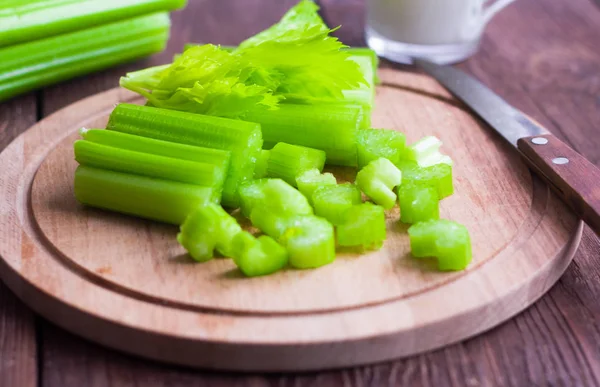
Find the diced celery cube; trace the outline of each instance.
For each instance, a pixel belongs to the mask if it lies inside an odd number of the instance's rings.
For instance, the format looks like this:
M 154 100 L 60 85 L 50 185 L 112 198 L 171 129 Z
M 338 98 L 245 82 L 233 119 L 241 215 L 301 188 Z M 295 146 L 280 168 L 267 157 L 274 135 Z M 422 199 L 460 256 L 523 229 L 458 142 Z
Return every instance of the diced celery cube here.
M 281 237 L 280 242 L 287 248 L 289 256 L 289 262 L 291 266 L 301 269 L 314 268 L 328 264 L 335 260 L 335 246 L 334 229 L 332 225 L 324 219 L 314 216 L 297 216 L 290 220 L 287 229 Z
M 319 188 L 319 187 L 336 185 L 337 183 L 336 179 L 331 173 L 327 173 L 321 174 L 318 169 L 311 169 L 296 177 L 296 181 L 298 189 L 308 200 L 312 205 L 312 196 L 315 190 Z
M 262 236 L 255 238 L 247 232 L 243 232 L 236 235 L 232 242 L 233 248 L 234 262 L 243 273 L 249 277 L 261 276 L 271 274 L 281 269 L 287 265 L 288 258 L 288 254 L 285 248 L 280 245 L 269 236 Z
M 394 207 L 397 195 L 393 192 L 393 188 L 401 184 L 402 178 L 402 173 L 398 168 L 387 159 L 383 158 L 372 161 L 357 174 L 356 183 L 363 192 L 377 204 L 382 206 L 385 209 L 390 209 Z
M 337 227 L 337 232 L 338 244 L 341 246 L 361 246 L 368 249 L 380 249 L 386 237 L 386 230 L 384 209 L 380 206 L 369 203 L 363 203 L 349 208 L 344 214 L 342 222 Z
M 386 158 L 396 165 L 405 151 L 406 137 L 401 133 L 393 130 L 383 129 L 363 129 L 358 132 L 357 148 L 358 150 L 358 167 L 361 168 L 365 166 L 370 162 L 379 158 Z
M 416 185 L 412 183 L 403 183 L 398 189 L 398 198 L 401 215 L 401 221 L 404 223 L 416 223 L 431 219 L 439 219 L 439 200 L 437 190 L 432 187 L 420 185 Z
M 335 225 L 339 224 L 342 220 L 343 215 L 347 209 L 362 202 L 360 190 L 353 184 L 347 183 L 345 184 L 335 185 L 320 187 L 313 193 L 312 200 L 315 214 L 326 219 Z

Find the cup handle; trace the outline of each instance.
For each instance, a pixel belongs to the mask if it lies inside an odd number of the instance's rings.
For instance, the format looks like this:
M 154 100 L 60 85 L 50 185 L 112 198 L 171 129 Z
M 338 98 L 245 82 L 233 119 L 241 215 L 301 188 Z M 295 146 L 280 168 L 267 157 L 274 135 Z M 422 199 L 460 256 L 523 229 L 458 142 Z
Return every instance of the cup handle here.
M 497 13 L 504 8 L 516 0 L 497 0 L 492 2 L 488 2 L 487 8 L 484 9 L 483 18 L 483 25 L 487 24 L 493 17 Z

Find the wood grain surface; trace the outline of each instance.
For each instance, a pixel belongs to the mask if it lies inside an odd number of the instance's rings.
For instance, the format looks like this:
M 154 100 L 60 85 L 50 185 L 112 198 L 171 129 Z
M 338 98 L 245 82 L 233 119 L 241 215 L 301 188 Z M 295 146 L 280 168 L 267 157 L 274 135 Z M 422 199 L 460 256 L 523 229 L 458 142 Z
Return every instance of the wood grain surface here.
M 578 255 L 561 280 L 546 296 L 522 314 L 488 333 L 445 349 L 386 364 L 325 373 L 281 376 L 235 375 L 190 371 L 152 363 L 116 353 L 75 337 L 45 322 L 40 325 L 38 341 L 39 386 L 307 386 L 326 385 L 371 386 L 600 386 L 600 264 L 600 242 L 590 231 L 586 229 Z M 600 36 L 600 11 L 589 0 L 519 0 L 495 18 L 486 32 L 481 51 L 473 58 L 460 66 L 490 86 L 507 100 L 533 117 L 597 165 L 600 161 L 598 126 L 600 119 L 600 54 L 597 49 Z M 177 44 L 189 40 L 205 40 L 233 44 L 277 19 L 290 2 L 234 0 L 192 0 L 186 11 L 177 14 L 172 37 Z M 35 93 L 0 105 L 0 147 L 30 124 L 13 124 L 25 117 L 40 118 L 82 97 L 114 87 L 120 74 L 127 70 L 159 62 L 181 48 L 173 43 L 167 55 L 68 82 L 47 89 L 36 99 Z M 1 287 L 0 321 L 12 321 L 0 332 L 0 385 L 17 380 L 19 385 L 35 385 L 35 361 L 14 367 L 10 359 L 32 359 L 35 355 L 34 339 L 33 316 Z M 362 35 L 362 0 L 326 0 L 323 13 L 331 24 L 344 24 L 341 34 L 349 44 L 360 44 Z M 215 16 L 208 23 L 202 17 L 207 11 Z M 18 345 L 6 345 L 9 337 Z

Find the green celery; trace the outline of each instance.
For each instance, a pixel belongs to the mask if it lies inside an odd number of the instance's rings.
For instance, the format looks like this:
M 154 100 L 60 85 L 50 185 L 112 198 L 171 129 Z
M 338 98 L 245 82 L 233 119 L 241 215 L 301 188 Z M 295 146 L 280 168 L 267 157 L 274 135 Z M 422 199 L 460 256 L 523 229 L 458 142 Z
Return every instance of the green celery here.
M 277 239 L 283 234 L 288 227 L 289 220 L 293 215 L 281 213 L 270 207 L 264 206 L 258 206 L 253 209 L 249 217 L 253 226 L 259 229 L 265 234 Z
M 281 179 L 261 179 L 245 183 L 240 188 L 239 195 L 240 193 L 241 209 L 243 214 L 249 218 L 255 208 L 267 208 L 271 209 L 281 216 L 292 215 L 308 215 L 313 213 L 312 208 L 305 197 L 296 189 Z
M 326 163 L 331 165 L 356 166 L 357 160 L 357 153 L 356 142 L 357 134 L 362 118 L 363 110 L 360 106 L 314 105 L 304 105 L 282 104 L 278 110 L 269 111 L 253 112 L 246 115 L 245 120 L 252 122 L 260 123 L 266 148 L 273 147 L 276 143 L 281 142 L 323 150 L 327 155 Z
M 0 101 L 31 90 L 95 71 L 162 51 L 168 39 L 170 23 L 168 13 L 159 13 L 134 18 L 78 31 L 11 46 L 0 48 Z
M 218 194 L 222 191 L 223 184 L 227 172 L 226 167 L 205 163 L 201 163 L 133 151 L 113 147 L 84 140 L 77 140 L 74 144 L 75 159 L 82 165 L 138 175 L 210 187 Z
M 258 156 L 256 163 L 254 174 L 254 179 L 261 179 L 267 176 L 267 169 L 271 151 L 267 150 L 261 150 Z
M 232 241 L 236 235 L 242 232 L 241 227 L 233 217 L 223 210 L 221 206 L 216 204 L 208 203 L 198 208 L 188 215 L 185 221 L 181 226 L 177 238 L 178 242 L 187 250 L 192 258 L 200 262 L 204 262 L 213 258 L 215 249 L 224 256 L 233 257 Z
M 358 132 L 358 139 L 357 143 L 358 153 L 358 167 L 361 168 L 367 165 L 368 163 L 381 157 L 386 158 L 396 165 L 405 152 L 406 139 L 404 134 L 393 130 L 381 129 L 363 129 Z
M 312 201 L 315 212 L 315 214 L 326 219 L 334 225 L 340 224 L 346 210 L 355 205 L 362 203 L 361 191 L 353 184 L 347 183 L 338 185 L 324 186 L 315 190 L 312 196 Z
M 310 169 L 315 169 L 322 171 L 325 163 L 326 155 L 324 151 L 296 145 L 292 145 L 284 143 L 277 143 L 270 152 L 270 156 L 268 160 L 267 172 L 267 176 L 275 178 L 279 178 L 296 187 L 296 177 Z
M 217 149 L 207 148 L 165 141 L 108 130 L 100 129 L 88 129 L 82 128 L 79 132 L 83 139 L 90 142 L 127 150 L 140 152 L 196 162 L 212 164 L 228 170 L 229 166 L 231 152 Z
M 212 188 L 128 174 L 83 166 L 79 166 L 75 173 L 74 189 L 76 199 L 83 204 L 145 218 L 178 225 L 182 224 L 190 213 L 199 207 L 215 201 Z
M 256 238 L 247 232 L 243 232 L 236 235 L 233 240 L 234 262 L 243 273 L 249 277 L 268 275 L 280 270 L 286 266 L 288 261 L 288 254 L 285 248 L 280 245 L 272 238 L 264 235 Z
M 289 256 L 289 264 L 293 267 L 301 269 L 314 268 L 329 264 L 335 260 L 335 246 L 334 229 L 332 225 L 324 219 L 314 216 L 298 216 L 289 219 L 286 230 L 278 240 L 287 249 Z
M 336 185 L 337 183 L 336 178 L 331 173 L 327 173 L 321 174 L 318 169 L 311 169 L 296 177 L 296 184 L 299 190 L 308 200 L 312 205 L 312 198 L 314 191 L 320 187 Z
M 252 123 L 222 118 L 129 104 L 120 104 L 113 110 L 106 129 L 168 141 L 185 144 L 231 151 L 231 161 L 229 173 L 226 179 L 223 191 L 223 205 L 230 207 L 237 207 L 239 203 L 237 192 L 239 184 L 252 178 L 256 161 L 262 147 L 262 139 L 260 126 Z
M 406 149 L 406 151 L 402 158 L 412 161 L 416 161 L 420 167 L 426 168 L 438 164 L 447 164 L 451 166 L 453 165 L 452 159 L 448 156 L 442 154 L 439 150 L 442 144 L 442 143 L 436 136 L 426 136 Z
M 400 160 L 397 166 L 402 172 L 402 179 L 404 183 L 411 183 L 417 185 L 429 186 L 436 189 L 440 200 L 453 194 L 454 190 L 453 185 L 452 166 L 444 163 L 436 164 L 432 166 L 424 168 L 420 167 L 413 161 Z
M 34 1 L 18 0 L 3 0 L 0 4 L 0 47 L 46 38 L 52 36 L 92 27 L 155 12 L 172 10 L 184 7 L 186 0 L 105 0 L 101 1 L 89 0 L 38 0 Z
M 381 248 L 386 238 L 386 229 L 384 209 L 380 206 L 368 202 L 353 206 L 346 210 L 343 215 L 341 223 L 337 227 L 337 232 L 338 244 L 341 246 L 360 246 L 367 249 L 377 249 Z
M 424 257 L 437 257 L 438 263 L 438 269 L 442 271 L 449 271 L 462 270 L 466 268 L 472 259 L 472 252 L 470 236 L 467 230 L 463 225 L 447 220 L 440 219 L 438 220 L 431 220 L 414 224 L 408 230 L 410 240 L 412 255 L 417 258 Z
M 424 221 L 432 219 L 439 219 L 439 197 L 436 189 L 432 187 L 420 185 L 416 185 L 413 183 L 403 183 L 398 189 L 398 199 L 401 216 L 401 222 L 410 224 Z
M 381 205 L 385 209 L 390 209 L 394 207 L 397 195 L 393 192 L 393 188 L 401 184 L 402 180 L 402 174 L 400 170 L 386 158 L 379 158 L 371 162 L 357 173 L 356 183 L 361 190 L 363 192 L 377 204 Z

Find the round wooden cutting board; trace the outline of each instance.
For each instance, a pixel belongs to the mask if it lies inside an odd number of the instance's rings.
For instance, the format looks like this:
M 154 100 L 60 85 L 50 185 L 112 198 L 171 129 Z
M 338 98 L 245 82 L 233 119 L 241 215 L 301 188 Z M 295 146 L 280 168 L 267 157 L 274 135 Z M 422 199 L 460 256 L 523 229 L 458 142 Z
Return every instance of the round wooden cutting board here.
M 301 271 L 289 269 L 267 277 L 249 279 L 241 276 L 230 259 L 218 259 L 202 264 L 193 263 L 174 239 L 178 228 L 79 206 L 73 195 L 73 174 L 76 167 L 71 146 L 80 127 L 104 127 L 111 111 L 118 102 L 142 103 L 140 98 L 119 88 L 82 100 L 45 119 L 16 139 L 0 156 L 0 275 L 10 288 L 33 309 L 55 323 L 86 338 L 123 351 L 178 364 L 219 369 L 275 371 L 308 370 L 359 365 L 409 355 L 452 343 L 489 329 L 526 308 L 551 287 L 569 264 L 581 238 L 582 224 L 543 183 L 531 174 L 517 153 L 475 118 L 431 78 L 412 73 L 381 69 L 382 86 L 378 87 L 374 126 L 401 130 L 411 142 L 425 135 L 436 135 L 444 141 L 444 151 L 455 160 L 455 195 L 441 201 L 442 217 L 464 223 L 471 232 L 474 258 L 466 272 L 438 273 L 433 260 L 416 260 L 410 256 L 406 227 L 400 223 L 397 209 L 387 215 L 388 238 L 382 250 L 363 254 L 340 253 L 335 263 L 316 270 Z M 339 168 L 330 170 L 341 180 L 352 180 L 354 171 Z

